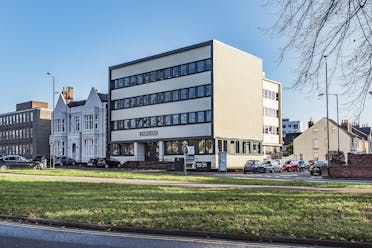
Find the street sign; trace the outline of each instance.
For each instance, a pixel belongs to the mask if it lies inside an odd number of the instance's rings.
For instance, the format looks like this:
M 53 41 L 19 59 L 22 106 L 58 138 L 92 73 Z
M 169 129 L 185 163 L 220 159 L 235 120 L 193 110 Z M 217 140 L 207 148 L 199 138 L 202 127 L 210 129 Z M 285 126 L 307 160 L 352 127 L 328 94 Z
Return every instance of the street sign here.
M 218 153 L 219 157 L 219 172 L 227 172 L 226 157 L 226 152 L 220 152 Z

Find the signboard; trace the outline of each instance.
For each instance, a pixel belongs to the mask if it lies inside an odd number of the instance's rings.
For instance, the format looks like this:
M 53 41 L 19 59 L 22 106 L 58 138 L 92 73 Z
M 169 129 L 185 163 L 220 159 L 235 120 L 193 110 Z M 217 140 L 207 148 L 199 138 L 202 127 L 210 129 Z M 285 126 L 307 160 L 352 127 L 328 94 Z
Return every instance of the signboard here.
M 52 145 L 53 145 L 54 141 L 54 136 L 50 135 L 49 138 L 49 144 Z
M 152 130 L 148 131 L 142 131 L 138 134 L 141 136 L 156 136 L 158 135 L 158 131 L 156 130 Z
M 219 172 L 227 172 L 226 156 L 226 152 L 219 152 Z
M 195 169 L 198 171 L 210 171 L 211 169 L 211 162 L 197 161 L 195 163 Z

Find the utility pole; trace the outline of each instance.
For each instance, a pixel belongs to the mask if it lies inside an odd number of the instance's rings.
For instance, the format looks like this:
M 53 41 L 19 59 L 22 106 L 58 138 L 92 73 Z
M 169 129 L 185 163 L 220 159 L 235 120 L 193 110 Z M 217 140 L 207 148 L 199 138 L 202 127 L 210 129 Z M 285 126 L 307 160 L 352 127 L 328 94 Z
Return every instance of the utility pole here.
M 327 160 L 329 166 L 329 162 L 330 158 L 329 159 L 330 145 L 329 128 L 329 119 L 328 96 L 328 83 L 327 66 L 327 57 L 326 55 L 324 56 L 325 60 L 325 68 L 326 72 L 325 77 L 326 77 L 325 81 L 326 85 L 326 110 L 327 128 Z

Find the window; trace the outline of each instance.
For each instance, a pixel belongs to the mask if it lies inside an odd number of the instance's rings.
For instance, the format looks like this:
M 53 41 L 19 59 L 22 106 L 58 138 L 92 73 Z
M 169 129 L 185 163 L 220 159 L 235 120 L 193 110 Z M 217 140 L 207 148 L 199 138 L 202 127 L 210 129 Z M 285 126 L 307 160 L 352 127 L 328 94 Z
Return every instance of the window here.
M 189 112 L 189 123 L 196 123 L 196 116 L 195 112 L 191 112 L 190 114 Z
M 198 61 L 197 64 L 197 72 L 203 72 L 205 69 L 204 61 Z
M 187 100 L 188 98 L 188 89 L 181 89 L 181 98 L 180 96 L 181 100 Z
M 124 87 L 129 87 L 130 85 L 130 79 L 131 78 L 127 77 L 125 78 L 124 79 Z
M 314 139 L 313 142 L 313 147 L 314 149 L 318 149 L 319 147 L 319 143 L 318 139 Z
M 158 103 L 163 103 L 165 100 L 165 95 L 162 91 L 162 93 L 158 93 Z
M 188 120 L 188 114 L 186 113 L 182 113 L 181 115 L 181 119 L 180 123 L 183 124 L 187 124 Z
M 131 76 L 130 79 L 130 85 L 132 86 L 136 85 L 136 76 Z
M 152 82 L 157 81 L 158 72 L 156 71 L 152 71 L 150 77 L 150 81 Z
M 180 124 L 180 118 L 179 114 L 173 114 L 172 117 L 173 125 L 177 125 Z
M 135 129 L 136 127 L 136 119 L 131 119 L 130 122 L 130 127 L 131 129 Z
M 145 117 L 144 119 L 143 117 L 143 127 L 146 127 L 144 128 L 149 127 L 150 127 L 150 118 L 149 117 Z
M 206 117 L 206 122 L 211 122 L 211 116 L 212 118 L 211 113 L 211 111 L 209 110 L 207 112 L 206 110 L 206 115 L 205 119 Z
M 240 152 L 240 143 L 241 142 L 237 141 L 235 143 L 235 153 L 239 154 Z
M 214 140 L 212 139 L 207 139 L 205 142 L 205 152 L 208 154 L 213 154 L 214 146 Z
M 191 99 L 195 98 L 196 96 L 196 91 L 195 87 L 191 87 L 193 88 L 189 88 L 189 92 L 188 96 L 189 94 L 188 98 Z
M 139 96 L 138 98 L 137 96 L 137 106 L 139 106 L 139 107 L 144 105 L 144 97 L 143 96 Z
M 141 74 L 139 75 L 137 75 L 137 84 L 142 84 L 143 82 L 143 75 Z
M 165 70 L 165 78 L 167 79 L 171 78 L 171 70 L 172 69 L 168 68 L 166 69 Z
M 124 99 L 124 108 L 129 108 L 130 106 L 130 99 Z
M 205 95 L 205 86 L 198 86 L 197 89 L 197 97 L 204 97 Z
M 131 120 L 124 120 L 124 129 L 130 129 L 130 123 L 131 125 L 130 121 Z
M 180 72 L 181 76 L 183 76 L 187 75 L 187 65 L 185 64 L 183 65 L 181 65 L 181 74 Z
M 230 147 L 229 151 L 230 153 L 234 153 L 235 151 L 235 142 L 234 141 L 230 141 L 230 145 L 229 149 Z
M 136 121 L 136 127 L 138 128 L 142 128 L 143 126 L 143 119 L 141 118 L 137 118 Z
M 203 123 L 205 120 L 205 112 L 204 111 L 201 111 L 197 112 L 197 122 L 199 123 Z
M 134 97 L 130 99 L 130 107 L 133 107 L 131 108 L 138 106 L 136 104 L 137 102 L 135 97 Z
M 179 91 L 178 90 L 174 90 L 172 93 L 173 101 L 178 101 L 179 99 Z
M 193 61 L 193 63 L 189 63 L 189 74 L 192 74 L 196 72 L 196 65 Z
M 145 95 L 144 98 L 144 104 L 145 106 L 150 104 L 150 95 Z
M 165 125 L 168 126 L 172 125 L 172 115 L 166 115 L 165 118 Z
M 206 70 L 211 70 L 212 68 L 212 60 L 210 59 L 208 59 L 204 62 L 206 62 L 205 67 Z
M 158 76 L 158 80 L 163 80 L 164 78 L 164 70 L 159 70 Z
M 172 100 L 172 92 L 170 91 L 166 92 L 165 91 L 164 96 L 165 94 L 164 99 L 165 97 L 164 101 L 167 102 L 171 102 Z
M 212 94 L 212 90 L 211 85 L 206 85 L 205 94 L 207 96 L 211 96 Z
M 180 67 L 179 69 L 179 66 L 176 66 L 172 68 L 172 77 L 178 77 L 180 72 L 179 71 Z
M 158 116 L 157 119 L 157 125 L 160 127 L 164 125 L 164 116 Z
M 206 153 L 205 144 L 205 140 L 199 140 L 198 143 L 198 150 L 199 154 L 204 154 Z
M 157 94 L 151 94 L 150 97 L 150 103 L 152 104 L 156 104 L 157 102 Z
M 156 127 L 157 125 L 157 118 L 155 117 L 151 117 L 150 119 L 151 127 Z

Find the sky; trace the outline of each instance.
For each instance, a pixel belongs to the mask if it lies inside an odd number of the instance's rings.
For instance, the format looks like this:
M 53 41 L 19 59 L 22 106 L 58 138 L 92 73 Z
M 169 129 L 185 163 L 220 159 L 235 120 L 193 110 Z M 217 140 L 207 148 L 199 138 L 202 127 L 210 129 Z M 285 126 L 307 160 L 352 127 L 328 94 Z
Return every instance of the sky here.
M 264 5 L 261 0 L 190 0 L 186 1 L 146 0 L 63 0 L 58 1 L 38 0 L 0 0 L 0 81 L 2 94 L 0 108 L 0 113 L 14 111 L 17 103 L 33 100 L 46 101 L 52 106 L 52 79 L 45 74 L 50 71 L 56 78 L 56 87 L 59 92 L 66 86 L 74 86 L 75 99 L 86 99 L 92 86 L 107 94 L 108 67 L 114 65 L 209 40 L 215 39 L 259 57 L 263 59 L 266 77 L 282 82 L 283 86 L 283 117 L 302 121 L 305 127 L 310 117 L 314 122 L 323 117 L 326 111 L 325 99 L 317 96 L 323 92 L 310 92 L 290 89 L 297 60 L 287 57 L 282 63 L 278 63 L 279 52 L 285 41 L 285 37 L 275 37 L 267 31 L 277 18 L 277 10 Z M 372 125 L 372 97 L 366 103 L 366 107 L 359 121 Z M 345 104 L 347 98 L 340 95 L 340 120 L 351 119 L 352 115 Z M 330 96 L 330 117 L 336 120 L 336 106 L 334 97 Z M 337 89 L 331 81 L 330 93 L 338 93 Z

